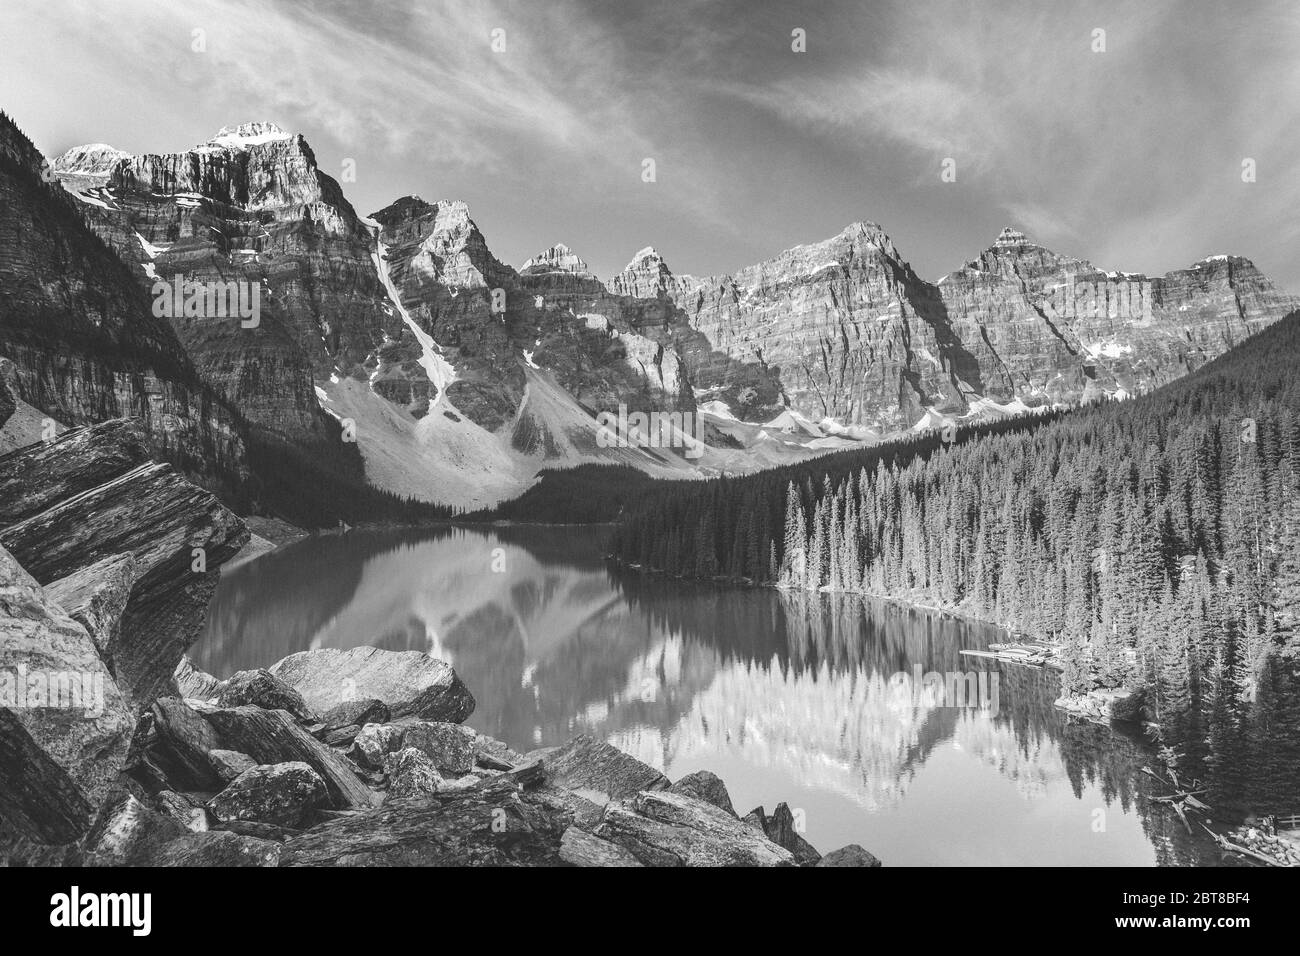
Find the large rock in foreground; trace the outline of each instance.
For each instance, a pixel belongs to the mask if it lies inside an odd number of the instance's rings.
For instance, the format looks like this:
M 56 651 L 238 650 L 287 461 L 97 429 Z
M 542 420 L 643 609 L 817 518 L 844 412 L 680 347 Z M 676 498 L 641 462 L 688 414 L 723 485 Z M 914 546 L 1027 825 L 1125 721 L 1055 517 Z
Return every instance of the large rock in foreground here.
M 327 799 L 325 783 L 310 765 L 300 761 L 289 761 L 279 764 L 256 766 L 244 772 L 208 804 L 208 808 L 217 819 L 223 821 L 253 821 L 285 827 L 299 827 L 312 811 L 324 806 Z
M 224 744 L 222 748 L 245 754 L 262 764 L 277 764 L 298 760 L 310 766 L 323 780 L 332 805 L 337 808 L 370 807 L 376 802 L 376 796 L 358 777 L 347 759 L 315 739 L 298 725 L 287 712 L 280 710 L 267 711 L 251 705 L 207 711 L 202 715 Z
M 733 816 L 737 816 L 725 784 L 717 775 L 707 771 L 696 771 L 680 779 L 669 788 L 670 792 L 698 799 L 716 806 Z
M 209 701 L 215 700 L 220 693 L 224 683 L 211 675 L 195 667 L 187 655 L 182 657 L 174 673 L 177 690 L 182 698 Z
M 761 806 L 746 815 L 745 820 L 759 826 L 770 840 L 791 852 L 800 866 L 814 866 L 821 860 L 821 854 L 801 836 L 792 812 L 787 803 L 780 803 L 770 817 Z
M 42 843 L 67 843 L 85 834 L 124 762 L 135 723 L 120 692 L 84 627 L 47 599 L 41 586 L 0 546 L 0 815 Z
M 121 622 L 133 589 L 140 576 L 139 565 L 131 554 L 119 554 L 109 556 L 49 585 L 46 594 L 87 629 L 103 661 L 113 661 L 121 645 Z
M 584 734 L 558 747 L 533 752 L 528 756 L 541 758 L 545 764 L 548 782 L 556 787 L 580 792 L 586 797 L 600 803 L 630 798 L 642 791 L 667 789 L 671 783 L 661 772 L 606 743 Z
M 716 806 L 681 794 L 660 791 L 639 793 L 629 801 L 608 805 L 602 823 L 595 829 L 595 836 L 624 848 L 644 864 L 652 866 L 793 866 L 796 862 L 792 854 L 760 834 L 757 830 Z
M 151 461 L 146 432 L 138 419 L 115 419 L 94 426 L 68 430 L 54 440 L 16 450 L 0 457 L 0 527 L 8 526 L 41 513 L 64 501 L 89 491 Z
M 571 865 L 581 867 L 642 867 L 640 860 L 629 851 L 616 844 L 600 838 L 575 825 L 564 832 L 561 843 L 560 855 L 563 860 Z
M 74 615 L 87 623 L 119 688 L 137 710 L 146 709 L 171 680 L 184 652 L 196 637 L 217 582 L 220 564 L 239 551 L 249 536 L 241 520 L 209 493 L 186 480 L 169 465 L 148 462 L 143 426 L 136 420 L 116 420 L 65 433 L 53 442 L 31 446 L 0 457 L 0 543 L 41 585 L 53 585 Z
M 225 750 L 244 755 L 260 766 L 299 761 L 311 767 L 323 781 L 332 806 L 336 808 L 370 807 L 378 798 L 356 775 L 353 764 L 338 752 L 315 739 L 284 710 L 265 710 L 253 705 L 223 709 L 203 704 L 198 711 L 176 698 L 160 698 L 151 710 L 157 741 L 150 753 L 169 778 L 187 788 L 215 791 L 224 786 L 229 764 Z
M 309 709 L 298 692 L 264 669 L 239 671 L 222 683 L 215 696 L 215 702 L 219 707 L 228 708 L 251 704 L 269 710 L 285 710 L 301 721 L 313 721 L 317 718 Z
M 274 665 L 269 671 L 298 691 L 312 710 L 321 714 L 345 702 L 365 698 L 378 699 L 389 707 L 392 718 L 416 716 L 431 720 L 461 723 L 473 713 L 475 702 L 473 696 L 449 664 L 417 651 L 396 652 L 364 646 L 342 650 L 327 648 L 293 654 Z
M 850 844 L 823 856 L 815 865 L 819 867 L 851 867 L 878 868 L 882 865 L 880 860 L 857 844 Z
M 496 778 L 473 788 L 391 800 L 378 810 L 330 821 L 286 841 L 279 861 L 282 866 L 545 866 L 560 865 L 559 844 L 572 819 L 570 814 L 548 805 L 510 779 Z

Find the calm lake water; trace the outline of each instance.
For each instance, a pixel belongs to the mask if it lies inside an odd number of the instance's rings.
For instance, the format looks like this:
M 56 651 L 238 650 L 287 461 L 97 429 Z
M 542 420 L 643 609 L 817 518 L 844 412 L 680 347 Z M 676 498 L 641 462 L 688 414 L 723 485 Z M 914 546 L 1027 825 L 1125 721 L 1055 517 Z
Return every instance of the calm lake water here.
M 227 573 L 214 600 L 205 635 L 192 652 L 198 666 L 219 676 L 272 663 L 301 649 L 363 645 L 420 650 L 451 662 L 479 702 L 469 724 L 523 752 L 589 732 L 661 769 L 672 779 L 703 768 L 722 776 L 740 813 L 785 801 L 805 820 L 805 836 L 822 852 L 858 842 L 890 865 L 1092 865 L 1217 864 L 1219 853 L 1145 798 L 1160 788 L 1139 770 L 1153 758 L 1141 738 L 1065 717 L 1051 706 L 1057 683 L 1049 673 L 959 655 L 999 638 L 995 629 L 847 596 L 706 587 L 617 571 L 603 562 L 604 529 L 515 528 L 364 533 L 308 538 Z M 968 699 L 945 698 L 923 684 L 930 672 L 972 674 Z

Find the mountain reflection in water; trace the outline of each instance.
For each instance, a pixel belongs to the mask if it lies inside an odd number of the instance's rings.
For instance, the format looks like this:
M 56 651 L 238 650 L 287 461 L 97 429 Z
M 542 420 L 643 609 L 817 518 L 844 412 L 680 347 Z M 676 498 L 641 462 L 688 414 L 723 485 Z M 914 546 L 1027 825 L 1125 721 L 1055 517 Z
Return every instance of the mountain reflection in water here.
M 602 559 L 605 529 L 511 527 L 328 535 L 309 538 L 226 573 L 214 599 L 204 637 L 192 652 L 198 666 L 219 676 L 271 664 L 297 650 L 370 644 L 392 650 L 418 649 L 451 662 L 478 700 L 469 724 L 522 750 L 560 743 L 581 732 L 597 736 L 678 778 L 697 769 L 713 770 L 726 782 L 739 812 L 787 801 L 806 820 L 806 837 L 823 852 L 856 841 L 890 864 L 1217 864 L 1217 851 L 1145 800 L 1154 783 L 1139 772 L 1152 758 L 1143 741 L 1096 725 L 1068 721 L 1050 705 L 1057 692 L 1052 674 L 960 655 L 961 648 L 981 648 L 1000 633 L 992 628 L 841 595 L 719 588 L 614 571 Z M 994 707 L 948 706 L 916 685 L 920 674 L 970 672 L 997 696 Z

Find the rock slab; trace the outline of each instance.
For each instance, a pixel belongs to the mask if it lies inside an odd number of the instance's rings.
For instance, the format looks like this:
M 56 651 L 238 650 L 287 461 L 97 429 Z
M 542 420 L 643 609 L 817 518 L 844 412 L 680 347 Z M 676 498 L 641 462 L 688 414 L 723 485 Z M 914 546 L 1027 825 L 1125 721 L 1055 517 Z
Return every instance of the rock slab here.
M 460 724 L 473 713 L 475 702 L 472 695 L 449 664 L 417 651 L 398 652 L 363 646 L 347 649 L 325 648 L 293 654 L 271 667 L 270 672 L 297 690 L 312 710 L 321 714 L 347 702 L 365 698 L 380 700 L 389 707 L 393 719 L 409 716 Z
M 796 862 L 793 855 L 732 815 L 714 805 L 684 795 L 667 792 L 645 791 L 629 800 L 607 806 L 601 824 L 595 829 L 595 836 L 621 846 L 647 866 L 793 866 Z

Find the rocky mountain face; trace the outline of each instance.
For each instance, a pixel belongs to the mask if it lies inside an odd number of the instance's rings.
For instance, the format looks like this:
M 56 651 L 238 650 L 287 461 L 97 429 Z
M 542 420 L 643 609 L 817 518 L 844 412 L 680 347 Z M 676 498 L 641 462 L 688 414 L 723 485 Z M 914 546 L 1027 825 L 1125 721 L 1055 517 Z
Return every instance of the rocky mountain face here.
M 1300 305 L 1300 300 L 1279 291 L 1246 259 L 1216 256 L 1164 277 L 1103 272 L 1085 261 L 1057 255 L 1006 228 L 987 251 L 935 284 L 919 279 L 878 225 L 857 222 L 830 240 L 798 247 L 732 275 L 702 279 L 673 275 L 653 250 L 644 250 L 609 286 L 671 302 L 715 350 L 747 366 L 757 364 L 777 377 L 784 402 L 811 420 L 831 419 L 884 432 L 955 418 L 1146 391 L 1197 367 Z M 697 391 L 725 392 L 730 374 L 685 351 L 688 373 Z
M 640 304 L 611 294 L 576 254 L 563 245 L 554 246 L 516 270 L 496 260 L 463 202 L 427 203 L 417 197 L 406 197 L 374 215 L 393 287 L 406 312 L 439 346 L 456 373 L 445 387 L 457 408 L 489 431 L 515 422 L 523 402 L 528 367 L 545 368 L 577 402 L 591 409 L 615 408 L 621 400 L 637 407 L 673 407 L 681 400 L 682 384 L 671 355 L 666 364 L 658 344 L 635 333 Z
M 918 417 L 908 385 L 920 366 L 910 357 L 924 349 L 938 355 L 951 350 L 952 339 L 934 311 L 932 298 L 878 225 L 856 222 L 832 239 L 790 249 L 777 257 L 728 275 L 700 279 L 688 276 L 671 278 L 660 261 L 654 281 L 685 319 L 728 362 L 720 365 L 711 355 L 688 349 L 687 362 L 697 387 L 725 397 L 729 385 L 760 386 L 752 374 L 736 383 L 732 371 L 736 362 L 766 371 L 768 385 L 779 389 L 779 395 L 761 396 L 765 404 L 787 405 L 816 421 L 828 416 L 844 424 L 879 424 L 891 415 L 897 423 Z M 655 264 L 641 260 L 628 267 L 634 272 Z M 641 285 L 647 280 L 628 277 L 614 281 Z
M 988 250 L 939 282 L 942 303 L 956 333 L 976 357 L 978 378 L 955 375 L 955 384 L 965 400 L 957 409 L 969 409 L 979 396 L 1004 404 L 1019 400 L 1028 405 L 1077 402 L 1103 395 L 1132 395 L 1145 392 L 1190 371 L 1300 306 L 1300 300 L 1277 290 L 1246 258 L 1217 256 L 1162 277 L 1103 271 L 1085 261 L 1056 255 L 1007 228 Z
M 80 205 L 61 189 L 43 158 L 9 118 L 0 114 L 0 324 L 0 375 L 17 406 L 13 421 L 27 421 L 3 447 L 51 437 L 45 422 L 56 430 L 124 415 L 141 418 L 155 454 L 174 462 L 208 486 L 234 491 L 246 476 L 242 427 L 236 414 L 202 382 L 190 357 L 166 320 L 154 317 L 145 291 L 118 257 L 87 228 Z
M 178 273 L 188 282 L 242 282 L 257 289 L 260 311 L 256 327 L 206 315 L 171 315 L 170 322 L 205 379 L 255 423 L 298 442 L 327 442 L 327 430 L 314 390 L 314 380 L 354 367 L 397 327 L 383 307 L 385 298 L 374 264 L 371 230 L 358 218 L 336 181 L 321 172 L 306 141 L 271 124 L 255 123 L 222 130 L 208 142 L 179 153 L 131 156 L 102 145 L 72 149 L 56 160 L 53 167 L 63 185 L 80 198 L 92 226 L 155 295 L 155 280 L 170 283 Z
M 448 500 L 472 505 L 493 503 L 522 490 L 542 466 L 589 461 L 630 461 L 659 474 L 690 473 L 680 456 L 647 454 L 638 449 L 600 448 L 594 418 L 601 410 L 694 408 L 694 396 L 681 374 L 675 351 L 641 330 L 642 314 L 664 312 L 664 305 L 612 295 L 572 250 L 558 244 L 516 270 L 496 259 L 464 204 L 405 197 L 375 214 L 380 275 L 406 327 L 364 362 L 364 378 L 323 385 L 326 404 L 335 414 L 360 421 L 359 443 L 370 473 L 405 494 L 427 495 L 431 480 Z M 387 410 L 375 408 L 376 395 L 388 403 Z
M 1146 391 L 1197 366 L 1300 305 L 1274 287 L 1245 259 L 1217 256 L 1161 278 L 1102 271 L 1085 261 L 1055 254 L 1008 228 L 980 255 L 935 283 L 918 277 L 880 226 L 862 221 L 823 241 L 802 245 L 732 274 L 708 277 L 675 274 L 652 246 L 640 251 L 620 274 L 602 282 L 573 248 L 557 243 L 516 268 L 497 260 L 464 203 L 404 197 L 368 218 L 357 217 L 338 184 L 320 171 L 306 141 L 271 124 L 246 124 L 182 153 L 132 157 L 103 144 L 74 148 L 55 161 L 54 172 L 147 293 L 169 277 L 204 283 L 241 281 L 258 288 L 263 306 L 258 327 L 179 314 L 168 320 L 202 379 L 256 425 L 297 444 L 360 455 L 369 482 L 400 494 L 475 508 L 520 493 L 543 466 L 622 460 L 662 476 L 753 470 L 915 428 Z M 595 415 L 620 408 L 698 415 L 709 449 L 700 461 L 686 461 L 680 449 L 609 449 L 598 443 Z M 336 418 L 355 431 L 356 445 L 338 448 Z

